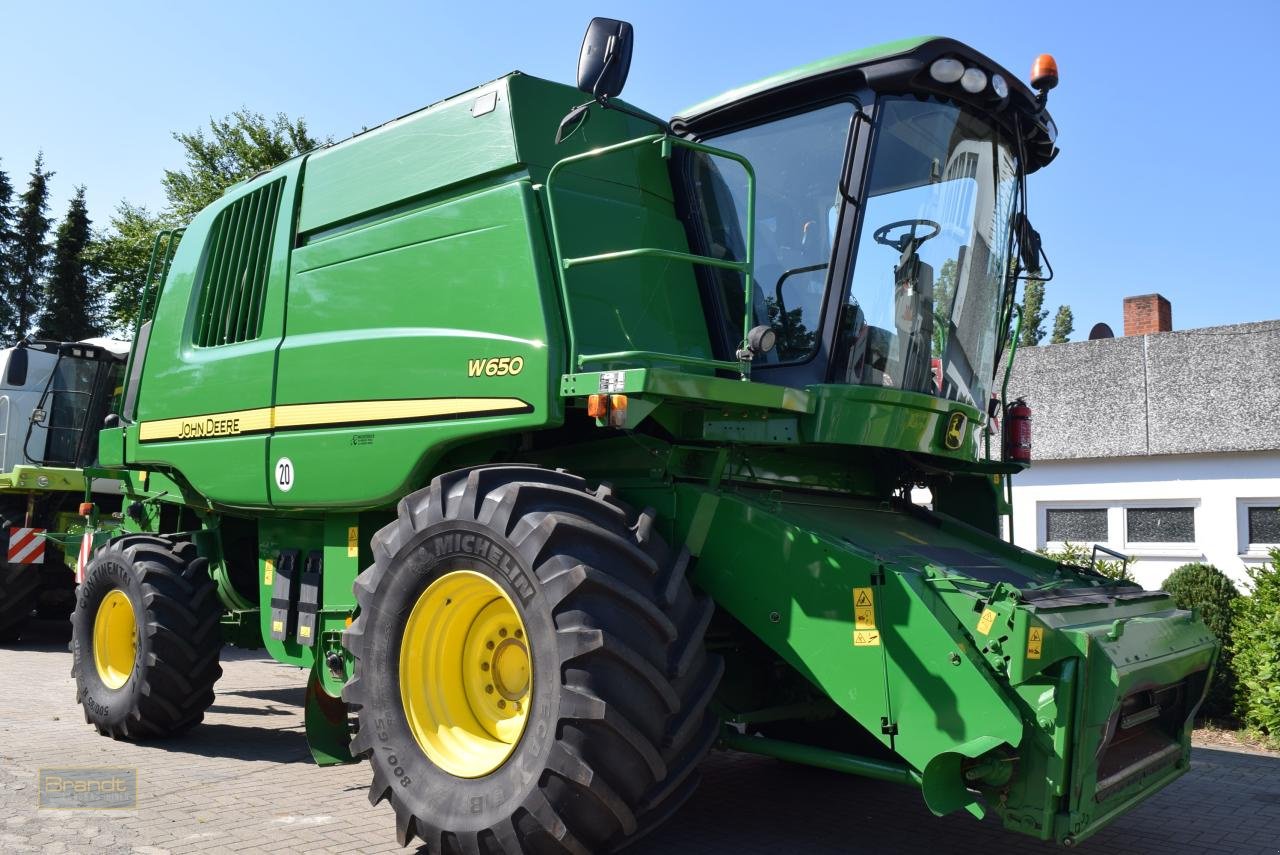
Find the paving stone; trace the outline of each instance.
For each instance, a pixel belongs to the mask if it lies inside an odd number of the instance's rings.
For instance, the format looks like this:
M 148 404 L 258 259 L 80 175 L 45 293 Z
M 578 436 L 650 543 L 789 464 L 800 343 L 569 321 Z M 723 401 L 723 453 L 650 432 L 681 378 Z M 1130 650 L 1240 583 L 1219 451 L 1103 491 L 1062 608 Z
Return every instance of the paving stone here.
M 35 637 L 0 649 L 0 677 L 23 690 L 0 695 L 0 853 L 53 852 L 176 855 L 235 852 L 302 853 L 397 852 L 392 812 L 386 804 L 370 807 L 367 796 L 369 772 L 366 764 L 321 768 L 312 765 L 301 723 L 305 673 L 251 652 L 226 650 L 217 698 L 204 723 L 182 737 L 144 745 L 106 740 L 85 724 L 75 699 L 64 625 L 37 622 Z M 627 851 L 636 855 L 743 855 L 803 852 L 809 855 L 889 852 L 926 854 L 1061 853 L 1065 850 L 1004 831 L 997 820 L 977 821 L 965 815 L 933 818 L 915 790 L 742 754 L 714 753 L 702 766 L 702 787 L 668 823 Z M 1280 758 L 1199 747 L 1188 774 L 1077 848 L 1082 853 L 1280 855 Z M 137 768 L 140 795 L 136 811 L 37 810 L 39 767 L 107 765 Z

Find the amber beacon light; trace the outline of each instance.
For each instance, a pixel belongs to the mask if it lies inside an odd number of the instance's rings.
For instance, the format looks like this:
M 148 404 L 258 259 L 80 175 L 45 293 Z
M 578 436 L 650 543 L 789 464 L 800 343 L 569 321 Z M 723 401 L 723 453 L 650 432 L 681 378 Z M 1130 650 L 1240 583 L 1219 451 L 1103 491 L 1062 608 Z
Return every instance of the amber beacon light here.
M 1051 54 L 1041 54 L 1034 60 L 1031 71 L 1030 80 L 1032 87 L 1040 92 L 1045 93 L 1056 87 L 1059 81 L 1059 75 L 1056 61 Z

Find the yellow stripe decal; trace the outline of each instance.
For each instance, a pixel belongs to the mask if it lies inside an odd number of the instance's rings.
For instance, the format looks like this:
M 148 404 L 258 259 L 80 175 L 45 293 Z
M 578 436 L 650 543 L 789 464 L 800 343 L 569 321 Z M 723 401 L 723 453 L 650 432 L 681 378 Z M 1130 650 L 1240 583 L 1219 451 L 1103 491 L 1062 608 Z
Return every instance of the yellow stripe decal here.
M 427 399 L 361 401 L 287 405 L 141 422 L 138 439 L 143 442 L 207 439 L 255 434 L 278 430 L 365 425 L 379 423 L 415 422 L 439 419 L 515 414 L 533 410 L 529 403 L 517 398 L 431 398 Z

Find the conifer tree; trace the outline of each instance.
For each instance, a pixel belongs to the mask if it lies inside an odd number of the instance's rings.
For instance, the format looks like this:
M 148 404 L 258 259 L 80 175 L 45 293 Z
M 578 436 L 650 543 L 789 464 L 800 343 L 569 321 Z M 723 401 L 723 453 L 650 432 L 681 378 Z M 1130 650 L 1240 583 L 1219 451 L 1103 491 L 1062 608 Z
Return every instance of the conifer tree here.
M 12 206 L 12 186 L 6 173 L 0 169 L 0 339 L 15 325 L 15 317 L 9 300 L 15 271 L 16 235 L 14 229 L 14 214 Z
M 1050 340 L 1051 344 L 1067 343 L 1074 328 L 1074 322 L 1072 310 L 1069 305 L 1061 305 L 1056 314 L 1052 334 Z
M 100 335 L 103 330 L 98 318 L 100 311 L 99 300 L 94 290 L 95 282 L 88 251 L 92 235 L 85 199 L 85 187 L 77 187 L 65 217 L 57 227 L 45 296 L 45 303 L 39 327 L 39 337 L 62 341 L 75 341 Z
M 1021 309 L 1021 323 L 1020 346 L 1026 347 L 1039 345 L 1045 335 L 1043 324 L 1049 313 L 1043 307 L 1046 283 L 1036 277 L 1026 280 Z
M 15 220 L 16 235 L 12 281 L 7 296 L 15 317 L 5 336 L 10 343 L 19 340 L 27 335 L 36 320 L 41 304 L 50 248 L 48 241 L 50 221 L 47 215 L 49 189 L 48 182 L 54 173 L 45 170 L 43 154 L 39 153 L 36 158 L 27 189 L 20 198 Z

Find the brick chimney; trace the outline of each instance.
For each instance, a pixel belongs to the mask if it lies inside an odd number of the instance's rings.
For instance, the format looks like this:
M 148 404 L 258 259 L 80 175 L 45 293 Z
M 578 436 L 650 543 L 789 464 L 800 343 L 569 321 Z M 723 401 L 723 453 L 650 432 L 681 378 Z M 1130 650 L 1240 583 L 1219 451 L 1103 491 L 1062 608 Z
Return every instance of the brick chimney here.
M 1161 295 L 1153 293 L 1145 295 L 1126 297 L 1123 302 L 1124 336 L 1135 336 L 1172 331 L 1171 303 Z

